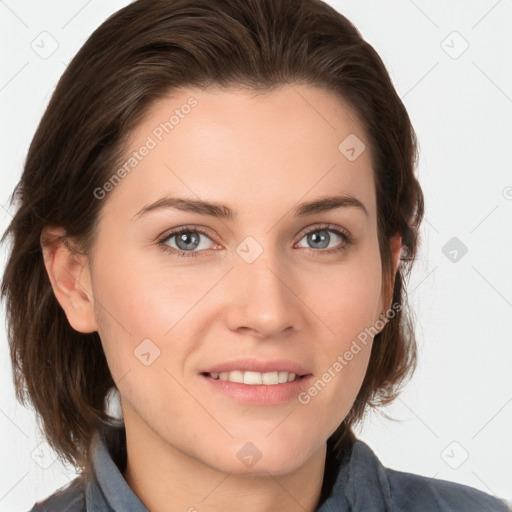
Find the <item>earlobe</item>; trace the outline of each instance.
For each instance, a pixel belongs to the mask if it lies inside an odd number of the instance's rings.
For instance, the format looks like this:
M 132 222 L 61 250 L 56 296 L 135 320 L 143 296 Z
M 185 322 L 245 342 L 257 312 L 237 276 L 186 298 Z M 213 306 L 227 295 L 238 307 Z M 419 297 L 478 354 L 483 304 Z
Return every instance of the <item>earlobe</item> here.
M 74 249 L 69 239 L 65 238 L 66 232 L 61 228 L 45 227 L 40 237 L 40 241 L 46 270 L 56 298 L 63 309 L 71 326 L 78 332 L 87 333 L 98 331 L 94 310 L 94 300 L 92 295 L 90 274 L 87 262 L 87 256 L 79 253 Z

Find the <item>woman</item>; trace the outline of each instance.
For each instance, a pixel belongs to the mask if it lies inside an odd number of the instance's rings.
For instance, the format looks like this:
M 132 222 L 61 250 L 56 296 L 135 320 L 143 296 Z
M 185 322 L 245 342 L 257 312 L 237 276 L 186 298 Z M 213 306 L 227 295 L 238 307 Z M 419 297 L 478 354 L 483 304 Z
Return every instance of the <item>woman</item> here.
M 3 238 L 12 235 L 13 245 L 2 284 L 10 328 L 10 342 L 18 397 L 34 403 L 51 446 L 83 472 L 71 485 L 34 506 L 33 510 L 189 510 L 304 511 L 439 510 L 507 510 L 499 500 L 470 487 L 386 469 L 352 430 L 368 408 L 391 402 L 415 367 L 416 349 L 412 326 L 404 310 L 405 278 L 416 255 L 424 198 L 414 174 L 416 150 L 413 127 L 379 57 L 348 20 L 321 1 L 139 0 L 116 13 L 95 31 L 66 69 L 35 135 L 16 194 L 20 206 Z M 108 406 L 110 397 L 119 398 L 123 417 L 116 422 Z

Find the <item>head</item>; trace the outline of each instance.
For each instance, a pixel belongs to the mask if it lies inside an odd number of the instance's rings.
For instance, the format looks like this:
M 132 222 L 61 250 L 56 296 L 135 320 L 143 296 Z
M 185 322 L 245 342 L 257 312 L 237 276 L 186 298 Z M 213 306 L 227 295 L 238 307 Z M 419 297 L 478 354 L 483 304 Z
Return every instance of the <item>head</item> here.
M 91 438 L 101 421 L 109 420 L 106 398 L 110 390 L 118 390 L 127 427 L 140 429 L 208 465 L 226 471 L 255 472 L 241 465 L 236 454 L 250 441 L 263 453 L 257 470 L 281 474 L 300 465 L 330 437 L 340 446 L 367 409 L 391 402 L 416 364 L 416 347 L 405 296 L 405 279 L 415 258 L 424 199 L 414 173 L 416 143 L 411 123 L 380 58 L 346 18 L 321 1 L 136 1 L 113 15 L 92 34 L 63 74 L 32 141 L 22 176 L 13 196 L 18 209 L 3 238 L 12 237 L 12 246 L 1 287 L 7 307 L 10 345 L 18 398 L 34 404 L 50 444 L 68 461 L 87 468 Z M 239 358 L 265 360 L 285 359 L 300 364 L 311 380 L 295 399 L 271 404 L 251 404 L 217 393 L 206 376 L 216 365 Z

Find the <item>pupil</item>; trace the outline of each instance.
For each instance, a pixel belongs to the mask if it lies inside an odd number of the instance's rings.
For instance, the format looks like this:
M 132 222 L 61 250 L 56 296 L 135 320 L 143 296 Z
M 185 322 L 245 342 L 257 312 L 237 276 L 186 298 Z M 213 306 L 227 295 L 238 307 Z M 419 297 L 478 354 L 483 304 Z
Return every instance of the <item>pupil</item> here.
M 178 237 L 176 242 L 178 247 L 183 250 L 197 247 L 197 246 L 199 242 L 199 238 L 197 234 L 185 233 L 181 233 Z M 190 247 L 190 245 L 195 243 L 195 246 Z M 192 240 L 194 241 L 189 241 Z
M 326 231 L 327 230 L 323 230 L 316 233 L 313 233 L 309 235 L 310 241 L 314 243 L 318 243 L 322 244 L 323 243 L 320 248 L 324 248 L 328 246 L 329 238 L 329 236 Z

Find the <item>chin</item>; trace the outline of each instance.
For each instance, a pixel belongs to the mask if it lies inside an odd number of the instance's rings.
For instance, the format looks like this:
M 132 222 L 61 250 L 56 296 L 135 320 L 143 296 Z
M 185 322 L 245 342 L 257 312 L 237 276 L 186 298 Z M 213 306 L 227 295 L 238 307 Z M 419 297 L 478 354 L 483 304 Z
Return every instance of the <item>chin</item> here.
M 304 438 L 285 439 L 281 436 L 276 436 L 273 440 L 271 436 L 266 439 L 262 434 L 252 437 L 252 441 L 247 437 L 229 440 L 229 446 L 219 444 L 218 449 L 211 457 L 214 467 L 222 471 L 241 476 L 266 477 L 270 474 L 275 476 L 288 474 L 300 468 L 320 448 Z

